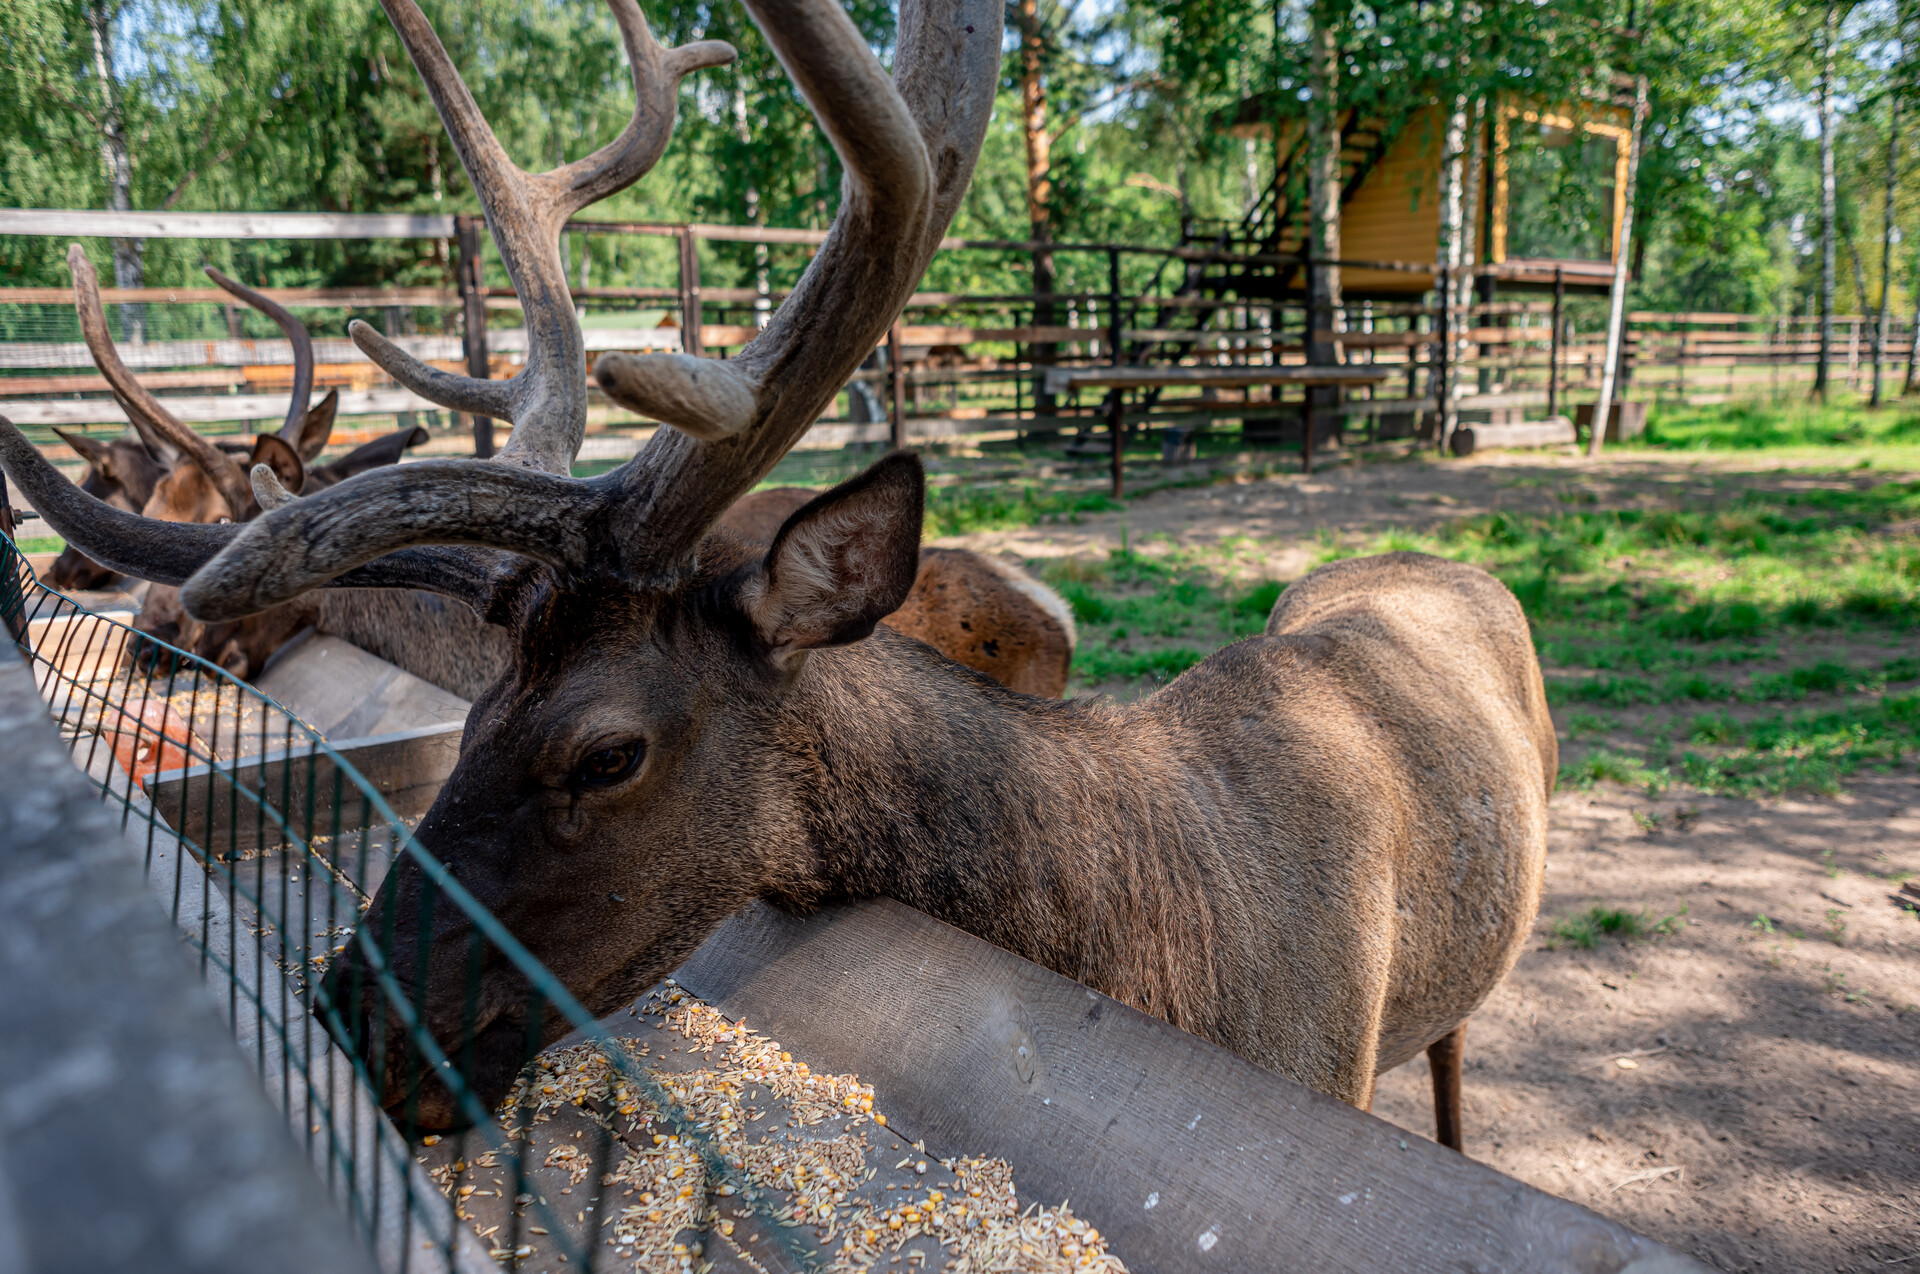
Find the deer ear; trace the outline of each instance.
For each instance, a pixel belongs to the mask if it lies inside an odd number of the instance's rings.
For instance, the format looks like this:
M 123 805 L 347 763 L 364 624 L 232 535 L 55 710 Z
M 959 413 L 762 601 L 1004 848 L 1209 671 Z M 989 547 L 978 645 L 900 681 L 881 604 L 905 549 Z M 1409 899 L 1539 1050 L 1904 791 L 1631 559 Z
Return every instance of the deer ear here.
M 924 475 L 918 456 L 902 452 L 888 456 L 862 474 L 810 501 L 790 516 L 773 539 L 760 578 L 745 599 L 754 627 L 777 661 L 801 650 L 850 643 L 868 637 L 877 623 L 904 603 L 918 573 L 920 532 L 924 516 Z
M 302 460 L 310 463 L 322 452 L 328 443 L 335 423 L 339 399 L 338 388 L 329 391 L 319 404 L 308 409 L 299 422 L 295 437 L 297 449 Z
M 111 477 L 111 452 L 106 446 L 80 433 L 72 433 L 55 427 L 53 431 L 103 477 Z
M 255 465 L 264 464 L 271 468 L 283 487 L 291 494 L 298 495 L 305 483 L 305 466 L 292 444 L 277 435 L 263 434 L 256 437 L 248 470 Z

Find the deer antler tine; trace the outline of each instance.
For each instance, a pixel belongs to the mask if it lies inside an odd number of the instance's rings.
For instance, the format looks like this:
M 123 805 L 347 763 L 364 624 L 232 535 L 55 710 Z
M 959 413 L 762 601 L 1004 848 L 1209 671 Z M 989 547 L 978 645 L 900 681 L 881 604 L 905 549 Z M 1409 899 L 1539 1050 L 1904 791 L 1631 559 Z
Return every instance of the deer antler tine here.
M 256 500 L 263 511 L 270 511 L 292 501 L 297 497 L 283 486 L 270 465 L 262 463 L 253 466 L 249 474 L 250 483 Z
M 422 545 L 470 545 L 504 549 L 540 561 L 571 578 L 611 550 L 593 535 L 612 486 L 605 478 L 585 482 L 518 467 L 453 460 L 426 460 L 414 464 L 376 468 L 261 515 L 183 586 L 180 599 L 190 615 L 209 621 L 234 620 L 265 610 L 396 550 Z
M 304 454 L 296 429 L 305 416 L 311 395 L 314 376 L 314 358 L 312 342 L 307 328 L 285 308 L 263 294 L 233 280 L 211 265 L 202 268 L 216 285 L 272 319 L 288 338 L 292 346 L 294 373 L 289 408 L 279 434 Z
M 698 442 L 662 431 L 618 474 L 629 509 L 621 512 L 622 561 L 638 582 L 674 578 L 709 527 L 799 439 L 898 315 L 933 255 L 972 175 L 998 80 L 1002 9 L 992 0 L 905 0 L 901 9 L 894 78 L 889 81 L 846 12 L 833 0 L 744 0 L 842 158 L 847 175 L 842 204 L 827 240 L 769 326 L 715 377 L 676 357 L 606 355 L 595 365 L 596 378 L 612 399 L 712 441 Z M 670 413 L 707 414 L 704 431 Z
M 446 373 L 413 357 L 363 321 L 354 319 L 347 330 L 352 340 L 372 361 L 405 387 L 439 405 L 450 409 L 510 420 L 514 409 L 513 388 L 516 380 L 492 381 Z
M 653 38 L 634 0 L 610 0 L 632 63 L 637 99 L 633 118 L 614 142 L 582 160 L 539 175 L 529 175 L 510 161 L 415 0 L 381 0 L 427 87 L 468 172 L 527 319 L 529 349 L 526 370 L 510 383 L 509 397 L 482 410 L 512 421 L 516 429 L 497 458 L 504 463 L 565 475 L 584 437 L 586 413 L 585 352 L 559 250 L 559 234 L 571 213 L 630 184 L 657 162 L 671 132 L 679 77 L 693 70 L 731 60 L 732 49 L 712 42 L 667 51 Z M 429 383 L 441 394 L 487 392 L 455 389 L 455 380 L 425 378 L 410 367 L 421 393 Z M 381 364 L 399 379 L 405 365 L 394 358 Z
M 144 440 L 148 430 L 184 454 L 207 474 L 237 517 L 247 509 L 250 497 L 245 479 L 237 463 L 166 410 L 156 398 L 140 384 L 120 358 L 110 334 L 100 297 L 97 273 L 80 243 L 71 244 L 68 256 L 80 326 L 92 358 Z
M 694 71 L 730 63 L 738 55 L 732 46 L 722 41 L 704 41 L 668 49 L 655 40 L 636 0 L 608 0 L 629 58 L 636 103 L 629 123 L 614 141 L 581 159 L 541 175 L 540 180 L 553 186 L 560 224 L 574 212 L 631 184 L 654 166 L 663 153 L 673 129 L 679 80 Z

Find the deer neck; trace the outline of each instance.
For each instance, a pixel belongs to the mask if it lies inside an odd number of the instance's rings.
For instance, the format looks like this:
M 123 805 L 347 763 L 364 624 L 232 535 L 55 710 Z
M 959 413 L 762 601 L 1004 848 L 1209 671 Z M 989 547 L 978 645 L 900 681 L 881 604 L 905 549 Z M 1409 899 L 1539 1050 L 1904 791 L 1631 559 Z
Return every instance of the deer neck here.
M 1222 926 L 1205 882 L 1223 879 L 1220 849 L 1192 795 L 1200 789 L 1148 710 L 1038 699 L 1016 694 L 940 659 L 925 647 L 883 629 L 858 646 L 814 656 L 790 714 L 805 758 L 794 770 L 806 883 L 781 901 L 807 906 L 840 898 L 888 896 L 1189 1029 L 1205 1029 L 1197 1014 L 1218 1014 Z

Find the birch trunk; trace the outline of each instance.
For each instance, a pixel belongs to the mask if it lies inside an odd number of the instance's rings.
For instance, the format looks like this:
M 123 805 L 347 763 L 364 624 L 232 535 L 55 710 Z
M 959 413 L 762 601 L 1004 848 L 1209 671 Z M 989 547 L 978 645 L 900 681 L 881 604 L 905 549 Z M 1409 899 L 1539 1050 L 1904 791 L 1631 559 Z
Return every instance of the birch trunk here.
M 1443 355 L 1448 371 L 1439 389 L 1439 442 L 1443 455 L 1457 424 L 1458 373 L 1457 366 L 1459 316 L 1457 312 L 1458 282 L 1464 263 L 1465 178 L 1468 143 L 1468 98 L 1463 95 L 1456 97 L 1446 123 L 1440 169 L 1437 267 L 1444 269 L 1445 286 L 1439 289 L 1438 301 L 1443 311 L 1447 337 Z
M 1885 181 L 1880 295 L 1872 343 L 1872 370 L 1870 406 L 1877 407 L 1883 402 L 1883 367 L 1889 327 L 1889 305 L 1891 286 L 1891 261 L 1895 224 L 1895 207 L 1898 179 L 1899 100 L 1890 96 Z
M 1818 100 L 1821 176 L 1822 271 L 1820 287 L 1819 344 L 1812 396 L 1825 402 L 1829 390 L 1837 264 L 1833 81 L 1838 20 L 1838 0 L 1829 0 L 1826 9 Z
M 93 71 L 100 101 L 99 128 L 102 164 L 108 187 L 108 207 L 110 211 L 131 212 L 131 162 L 122 107 L 114 71 L 113 38 L 114 6 L 95 0 L 85 10 L 93 49 Z M 110 241 L 114 256 L 115 285 L 120 288 L 144 287 L 144 238 L 117 238 Z M 126 304 L 119 306 L 122 328 L 120 339 L 130 344 L 145 341 L 145 305 Z
M 1635 190 L 1647 104 L 1647 78 L 1641 75 L 1637 80 L 1634 110 L 1631 125 L 1626 182 L 1618 239 L 1615 248 L 1606 345 L 1599 392 L 1589 432 L 1587 454 L 1591 457 L 1600 454 L 1614 399 L 1625 334 L 1626 297 L 1629 283 L 1630 253 L 1636 195 Z

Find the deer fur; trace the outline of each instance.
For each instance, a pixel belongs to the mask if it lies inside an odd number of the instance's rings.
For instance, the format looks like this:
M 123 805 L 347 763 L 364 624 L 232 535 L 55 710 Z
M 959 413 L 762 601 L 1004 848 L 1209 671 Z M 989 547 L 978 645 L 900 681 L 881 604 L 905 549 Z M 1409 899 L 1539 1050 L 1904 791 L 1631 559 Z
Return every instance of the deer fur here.
M 1065 694 L 1076 635 L 1071 609 L 1057 593 L 1013 564 L 965 549 L 922 548 L 918 575 L 905 602 L 883 621 L 894 630 L 929 645 L 956 662 L 986 674 L 1012 689 L 1055 698 Z M 717 527 L 751 542 L 770 543 L 788 517 L 819 493 L 807 488 L 782 487 L 752 493 L 738 501 L 722 518 Z
M 1367 1105 L 1375 1075 L 1450 1035 L 1516 960 L 1536 914 L 1556 747 L 1528 628 L 1512 595 L 1479 569 L 1411 553 L 1334 564 L 1297 581 L 1278 602 L 1264 634 L 1219 651 L 1150 698 L 1126 707 L 1025 697 L 948 662 L 926 647 L 862 618 L 908 592 L 917 562 L 887 566 L 920 517 L 917 487 L 882 473 L 864 490 L 887 507 L 834 514 L 833 503 L 800 511 L 765 558 L 728 536 L 708 539 L 696 574 L 670 593 L 558 588 L 534 571 L 516 625 L 512 668 L 473 707 L 458 768 L 418 830 L 422 841 L 597 1014 L 615 1010 L 682 962 L 726 916 L 755 897 L 798 910 L 885 893 L 1346 1101 Z M 431 936 L 412 931 L 423 877 L 403 863 L 382 890 L 374 915 L 395 909 L 397 951 L 431 942 L 428 1013 L 450 1030 L 462 1004 L 465 928 L 448 920 Z M 497 970 L 473 1081 L 490 1098 L 512 1079 L 525 1026 Z M 633 779 L 604 790 L 570 780 L 582 757 L 635 738 L 646 742 Z M 795 562 L 818 613 L 779 587 Z M 428 1093 L 423 1119 L 453 1119 Z

